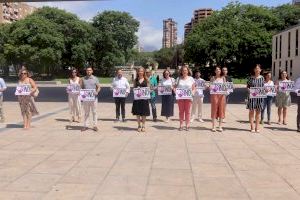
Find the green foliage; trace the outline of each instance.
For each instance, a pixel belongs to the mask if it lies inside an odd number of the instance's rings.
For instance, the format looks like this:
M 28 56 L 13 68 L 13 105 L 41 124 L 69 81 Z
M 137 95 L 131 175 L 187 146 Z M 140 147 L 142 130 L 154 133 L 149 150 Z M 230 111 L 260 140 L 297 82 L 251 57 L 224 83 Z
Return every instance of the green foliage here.
M 184 45 L 186 62 L 187 61 L 194 63 L 197 65 L 203 66 L 209 63 L 210 65 L 215 64 L 227 65 L 232 68 L 231 71 L 235 71 L 234 73 L 245 76 L 252 66 L 257 63 L 261 63 L 265 67 L 270 68 L 272 49 L 272 36 L 278 31 L 296 23 L 300 17 L 299 13 L 300 8 L 287 5 L 274 8 L 270 8 L 261 6 L 245 5 L 238 3 L 230 3 L 220 11 L 217 11 L 205 21 L 197 25 L 188 36 Z
M 94 46 L 94 51 L 95 61 L 96 65 L 102 68 L 101 75 L 110 75 L 113 71 L 115 65 L 124 65 L 133 58 L 135 53 L 132 49 L 137 42 L 137 37 L 135 34 L 138 30 L 139 22 L 133 18 L 130 14 L 125 12 L 111 11 L 104 11 L 93 18 L 92 24 L 95 29 L 94 39 L 95 37 Z

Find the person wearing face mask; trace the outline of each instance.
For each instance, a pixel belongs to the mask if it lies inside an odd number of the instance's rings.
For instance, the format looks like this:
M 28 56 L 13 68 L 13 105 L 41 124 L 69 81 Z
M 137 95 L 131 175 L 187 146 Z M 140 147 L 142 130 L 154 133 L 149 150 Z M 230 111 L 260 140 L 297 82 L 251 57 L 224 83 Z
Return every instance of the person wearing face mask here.
M 122 69 L 117 69 L 116 74 L 117 75 L 113 78 L 112 85 L 112 89 L 116 89 L 114 88 L 126 90 L 126 92 L 125 97 L 114 97 L 116 109 L 116 122 L 120 121 L 120 110 L 121 108 L 122 122 L 125 122 L 125 104 L 126 98 L 130 92 L 130 86 L 128 81 L 127 78 L 123 77 L 123 73 Z

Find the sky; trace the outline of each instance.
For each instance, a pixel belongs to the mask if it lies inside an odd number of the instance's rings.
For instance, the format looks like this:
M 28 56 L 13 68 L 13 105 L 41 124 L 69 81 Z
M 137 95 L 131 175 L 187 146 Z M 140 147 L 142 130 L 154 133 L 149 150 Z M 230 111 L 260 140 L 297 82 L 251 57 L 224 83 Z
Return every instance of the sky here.
M 179 44 L 183 40 L 184 32 L 184 25 L 190 21 L 193 15 L 193 10 L 201 8 L 212 8 L 215 10 L 220 10 L 232 1 L 229 0 L 107 0 L 103 1 L 86 1 L 64 2 L 30 3 L 33 5 L 39 7 L 46 5 L 48 6 L 57 7 L 76 14 L 82 19 L 88 21 L 92 19 L 96 14 L 105 10 L 128 11 L 132 16 L 140 22 L 139 32 L 137 34 L 139 38 L 139 45 L 144 48 L 145 51 L 150 51 L 160 49 L 162 45 L 162 38 L 163 32 L 162 28 L 163 24 L 163 19 L 172 18 L 178 23 L 178 40 Z M 276 6 L 287 3 L 291 3 L 293 0 L 240 0 L 241 3 L 248 3 L 257 5 L 272 6 Z

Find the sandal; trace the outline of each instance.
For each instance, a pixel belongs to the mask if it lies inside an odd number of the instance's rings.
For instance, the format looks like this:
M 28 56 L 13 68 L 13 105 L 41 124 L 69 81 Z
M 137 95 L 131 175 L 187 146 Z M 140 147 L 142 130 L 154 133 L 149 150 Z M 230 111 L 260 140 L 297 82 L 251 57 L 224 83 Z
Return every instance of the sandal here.
M 141 132 L 146 132 L 145 127 L 142 127 L 141 130 Z
M 221 126 L 218 130 L 219 132 L 223 132 L 223 128 Z
M 184 130 L 189 131 L 189 127 L 185 127 L 187 128 Z
M 183 127 L 181 127 L 177 129 L 180 131 L 183 131 Z
M 139 131 L 137 132 L 141 132 L 142 130 L 143 129 L 139 126 L 137 130 Z
M 211 129 L 212 132 L 216 132 L 216 129 L 214 128 Z
M 250 130 L 251 133 L 255 133 L 255 130 L 253 129 Z

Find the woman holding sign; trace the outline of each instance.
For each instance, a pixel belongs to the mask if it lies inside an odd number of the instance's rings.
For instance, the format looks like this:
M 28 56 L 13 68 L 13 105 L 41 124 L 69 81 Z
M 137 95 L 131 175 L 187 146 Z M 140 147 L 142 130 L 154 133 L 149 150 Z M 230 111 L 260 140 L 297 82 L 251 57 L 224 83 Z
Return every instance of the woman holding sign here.
M 166 69 L 163 73 L 163 78 L 160 82 L 160 83 L 158 87 L 158 94 L 161 95 L 162 99 L 162 105 L 161 116 L 162 116 L 166 117 L 166 121 L 168 124 L 170 117 L 174 115 L 174 99 L 173 90 L 175 82 L 174 78 L 170 77 L 170 71 Z
M 191 110 L 193 95 L 195 92 L 195 82 L 193 78 L 192 76 L 191 78 L 191 73 L 189 68 L 187 64 L 180 69 L 180 71 L 179 76 L 176 81 L 176 97 L 179 109 L 180 124 L 179 131 L 183 131 L 183 124 L 185 120 L 186 130 L 187 131 L 189 131 L 190 122 Z
M 72 69 L 70 73 L 69 83 L 68 90 L 68 96 L 69 106 L 71 117 L 70 122 L 75 122 L 77 117 L 77 122 L 80 122 L 81 120 L 81 116 L 82 112 L 81 110 L 80 91 L 80 76 L 79 78 L 77 69 Z
M 137 71 L 137 77 L 134 81 L 134 93 L 136 90 L 135 89 L 144 89 L 140 91 L 146 91 L 147 89 L 147 95 L 143 94 L 134 95 L 139 97 L 137 98 L 133 101 L 132 114 L 137 116 L 138 128 L 138 132 L 146 132 L 145 127 L 146 117 L 151 115 L 150 114 L 149 102 L 150 96 L 150 85 L 149 81 L 146 76 L 145 69 L 141 66 Z
M 18 100 L 20 105 L 22 115 L 24 123 L 24 129 L 28 129 L 32 126 L 31 125 L 32 116 L 38 115 L 39 114 L 35 105 L 34 98 L 32 97 L 36 96 L 36 94 L 38 90 L 36 85 L 33 79 L 29 78 L 29 75 L 27 70 L 21 70 L 19 76 L 19 82 L 16 91 L 16 95 L 18 96 Z
M 218 130 L 219 132 L 223 132 L 223 128 L 222 127 L 225 116 L 226 96 L 227 92 L 226 81 L 225 77 L 224 77 L 220 66 L 215 67 L 215 76 L 212 77 L 210 81 L 211 82 L 210 87 L 210 93 L 211 109 L 212 129 L 213 132 L 216 132 L 216 120 L 219 120 L 219 126 Z
M 276 106 L 278 109 L 278 123 L 280 126 L 282 122 L 284 123 L 282 124 L 287 125 L 286 117 L 287 115 L 287 109 L 291 104 L 291 100 L 290 91 L 287 90 L 282 87 L 285 83 L 290 82 L 289 79 L 288 75 L 286 71 L 281 71 L 280 74 L 279 79 L 276 85 L 278 86 L 278 91 L 275 102 Z M 282 120 L 282 116 L 283 118 L 283 122 Z
M 266 72 L 264 75 L 265 81 L 264 86 L 266 90 L 267 94 L 267 98 L 264 99 L 264 103 L 263 108 L 261 114 L 261 124 L 264 124 L 264 114 L 266 109 L 267 111 L 267 120 L 268 118 L 267 124 L 269 125 L 271 124 L 270 119 L 271 121 L 271 108 L 273 101 L 274 95 L 275 95 L 272 89 L 273 87 L 274 89 L 274 82 L 272 81 L 272 77 L 271 72 Z
M 252 76 L 248 78 L 247 86 L 249 93 L 247 104 L 247 109 L 249 109 L 249 119 L 251 127 L 251 132 L 260 132 L 259 127 L 260 117 L 264 104 L 265 91 L 264 86 L 264 82 L 265 84 L 264 77 L 260 75 L 262 70 L 260 64 L 257 64 L 254 68 L 252 74 Z M 255 128 L 254 125 L 254 114 L 255 116 Z M 253 90 L 258 91 L 252 93 Z

